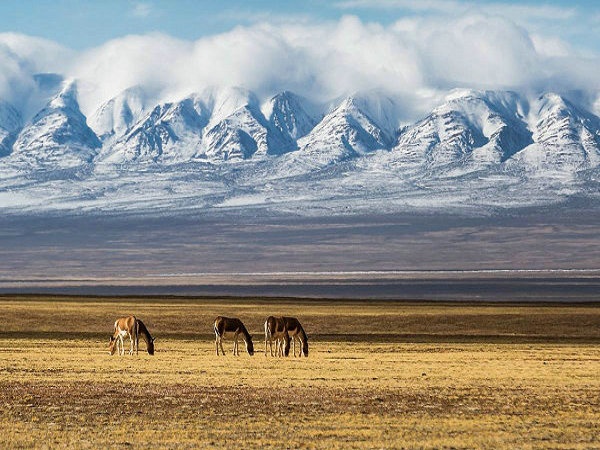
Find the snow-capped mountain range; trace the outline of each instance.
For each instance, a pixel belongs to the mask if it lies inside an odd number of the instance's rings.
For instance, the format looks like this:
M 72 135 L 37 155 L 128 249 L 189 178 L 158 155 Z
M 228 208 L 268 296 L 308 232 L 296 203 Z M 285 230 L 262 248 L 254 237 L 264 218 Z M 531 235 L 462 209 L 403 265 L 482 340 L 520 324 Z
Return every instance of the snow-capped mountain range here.
M 287 90 L 261 102 L 255 94 L 242 88 L 208 88 L 168 103 L 153 104 L 140 87 L 129 88 L 85 117 L 78 103 L 77 83 L 71 80 L 56 84 L 44 108 L 27 121 L 17 107 L 0 99 L 0 207 L 6 211 L 163 209 L 175 210 L 265 206 L 276 209 L 300 211 L 394 210 L 409 208 L 509 207 L 556 203 L 574 196 L 596 200 L 600 175 L 600 119 L 582 105 L 552 92 L 529 95 L 504 91 L 454 90 L 441 103 L 415 123 L 401 123 L 402 104 L 398 99 L 377 90 L 317 104 Z

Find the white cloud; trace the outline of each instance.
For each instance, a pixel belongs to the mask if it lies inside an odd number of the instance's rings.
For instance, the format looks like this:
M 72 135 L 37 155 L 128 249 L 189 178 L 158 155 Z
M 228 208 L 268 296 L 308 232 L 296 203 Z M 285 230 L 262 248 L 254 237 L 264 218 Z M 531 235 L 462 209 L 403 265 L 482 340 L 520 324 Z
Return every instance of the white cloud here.
M 255 92 L 262 100 L 286 88 L 315 99 L 329 100 L 361 90 L 381 89 L 401 97 L 408 114 L 421 112 L 451 89 L 458 87 L 525 90 L 582 90 L 597 93 L 600 89 L 600 59 L 579 57 L 559 39 L 529 32 L 505 18 L 477 13 L 451 18 L 444 16 L 405 18 L 389 26 L 363 22 L 350 15 L 335 22 L 315 23 L 266 21 L 193 41 L 181 40 L 162 34 L 134 35 L 112 40 L 100 46 L 77 54 L 64 50 L 55 44 L 27 37 L 0 34 L 0 94 L 4 97 L 19 90 L 12 89 L 16 82 L 22 93 L 31 87 L 28 82 L 34 72 L 56 71 L 78 80 L 81 106 L 88 115 L 102 103 L 129 87 L 139 85 L 157 101 L 173 100 L 209 87 L 241 86 Z
M 14 33 L 0 33 L 0 98 L 9 102 L 20 108 L 26 117 L 32 108 L 36 110 L 45 99 L 39 98 L 42 94 L 37 91 L 34 75 L 40 73 L 65 72 L 75 54 L 71 51 L 53 42 L 38 38 Z
M 592 112 L 598 116 L 600 116 L 600 92 L 599 92 L 593 105 Z
M 140 85 L 158 98 L 169 83 L 178 84 L 180 75 L 187 70 L 187 61 L 193 47 L 192 43 L 176 39 L 163 34 L 151 34 L 142 36 L 134 35 L 112 40 L 103 45 L 80 54 L 69 69 L 70 76 L 79 80 L 80 100 L 81 106 L 88 111 L 121 92 L 129 87 Z
M 557 38 L 544 36 L 537 34 L 531 34 L 531 38 L 537 53 L 544 57 L 568 57 L 574 53 L 573 49 L 565 42 Z
M 81 80 L 82 105 L 88 112 L 126 88 L 140 84 L 158 100 L 173 100 L 211 86 L 240 86 L 255 92 L 263 99 L 286 88 L 316 99 L 331 99 L 361 90 L 380 89 L 396 94 L 417 108 L 425 91 L 429 102 L 455 87 L 502 89 L 600 89 L 596 75 L 597 59 L 576 58 L 562 41 L 537 35 L 532 36 L 524 29 L 501 17 L 478 14 L 468 14 L 454 19 L 444 17 L 406 18 L 390 26 L 363 22 L 350 15 L 336 22 L 314 24 L 302 23 L 261 23 L 193 41 L 180 40 L 161 34 L 130 36 L 114 40 L 80 55 L 69 74 Z
M 26 68 L 32 72 L 55 72 L 64 70 L 65 62 L 75 53 L 54 42 L 40 38 L 14 33 L 0 33 L 0 45 L 6 51 L 10 52 L 14 57 L 19 59 L 24 69 Z
M 451 88 L 456 85 L 479 88 L 512 88 L 532 84 L 539 75 L 540 65 L 539 57 L 530 38 L 522 29 L 503 19 L 475 15 L 433 27 L 424 24 L 419 30 L 420 38 L 416 44 L 426 61 L 431 82 L 438 86 Z

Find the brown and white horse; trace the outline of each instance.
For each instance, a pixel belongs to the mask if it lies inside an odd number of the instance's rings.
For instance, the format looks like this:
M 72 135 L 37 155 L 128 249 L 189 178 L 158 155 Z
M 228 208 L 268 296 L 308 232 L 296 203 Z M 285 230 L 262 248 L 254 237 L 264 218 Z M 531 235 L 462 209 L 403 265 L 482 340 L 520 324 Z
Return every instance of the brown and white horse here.
M 219 355 L 219 346 L 223 355 L 226 355 L 222 345 L 222 341 L 226 333 L 234 333 L 234 338 L 233 355 L 239 356 L 238 339 L 239 334 L 242 334 L 246 347 L 247 352 L 251 357 L 254 353 L 254 348 L 251 335 L 250 335 L 242 321 L 236 318 L 230 318 L 219 316 L 215 319 L 214 325 L 214 329 L 216 337 L 216 354 Z
M 267 343 L 269 344 L 271 356 L 274 356 L 272 347 L 273 339 L 276 343 L 276 354 L 278 357 L 283 355 L 287 357 L 289 355 L 290 345 L 290 338 L 284 321 L 282 317 L 269 316 L 265 322 L 265 356 L 267 356 Z
M 155 338 L 152 337 L 144 323 L 139 319 L 132 315 L 131 316 L 120 318 L 115 321 L 113 335 L 110 339 L 109 346 L 109 352 L 112 356 L 118 349 L 120 355 L 124 355 L 124 347 L 123 338 L 129 335 L 130 343 L 130 349 L 129 354 L 132 355 L 134 351 L 138 355 L 139 343 L 139 336 L 142 335 L 146 343 L 148 355 L 154 355 L 154 344 Z
M 297 318 L 291 317 L 283 317 L 287 331 L 292 340 L 293 344 L 293 352 L 294 358 L 296 355 L 296 349 L 295 351 L 296 340 L 298 340 L 300 346 L 299 357 L 303 356 L 308 357 L 308 338 L 302 326 Z

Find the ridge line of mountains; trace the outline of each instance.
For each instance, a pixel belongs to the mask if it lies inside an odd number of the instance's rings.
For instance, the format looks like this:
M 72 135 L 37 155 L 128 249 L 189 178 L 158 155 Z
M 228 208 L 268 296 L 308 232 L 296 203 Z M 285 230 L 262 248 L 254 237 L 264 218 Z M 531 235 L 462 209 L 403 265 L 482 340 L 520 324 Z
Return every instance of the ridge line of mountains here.
M 520 179 L 554 179 L 574 186 L 570 193 L 595 190 L 600 162 L 600 118 L 581 105 L 555 93 L 548 92 L 531 99 L 511 91 L 455 90 L 439 105 L 417 122 L 399 126 L 402 106 L 392 97 L 376 91 L 346 97 L 335 104 L 319 105 L 289 91 L 281 92 L 262 105 L 253 93 L 241 88 L 207 89 L 174 102 L 151 105 L 141 87 L 130 88 L 102 105 L 87 118 L 80 109 L 76 83 L 53 77 L 50 82 L 56 91 L 42 109 L 25 123 L 17 108 L 0 99 L 0 181 L 26 176 L 42 180 L 92 177 L 113 170 L 135 173 L 138 168 L 161 167 L 165 172 L 191 163 L 215 168 L 231 184 L 256 185 L 277 179 L 303 180 L 307 183 L 332 179 L 341 182 L 352 172 L 360 173 L 362 186 L 371 178 L 376 186 L 382 179 L 405 178 L 414 185 L 431 180 L 470 180 L 509 174 Z

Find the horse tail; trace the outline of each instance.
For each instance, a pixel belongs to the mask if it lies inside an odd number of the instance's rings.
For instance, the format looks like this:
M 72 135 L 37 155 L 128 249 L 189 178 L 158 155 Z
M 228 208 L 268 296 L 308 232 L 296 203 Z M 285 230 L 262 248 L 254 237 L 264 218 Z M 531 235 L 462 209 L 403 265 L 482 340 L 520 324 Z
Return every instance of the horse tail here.
M 220 316 L 215 319 L 213 326 L 215 334 L 218 337 L 222 337 L 221 333 L 219 330 L 219 326 L 222 322 L 222 318 Z

